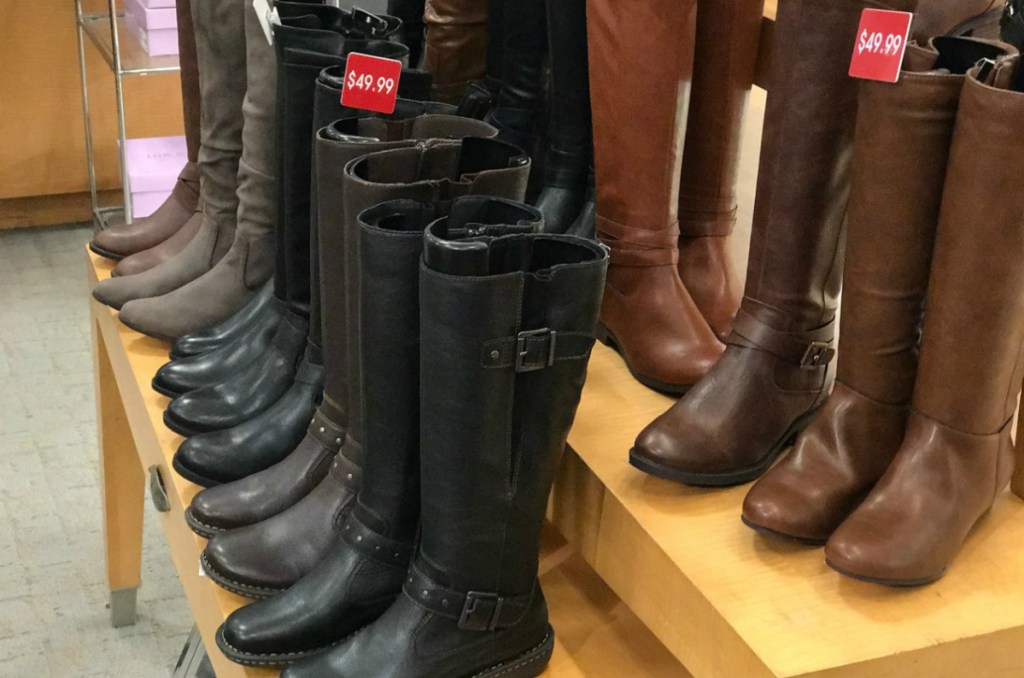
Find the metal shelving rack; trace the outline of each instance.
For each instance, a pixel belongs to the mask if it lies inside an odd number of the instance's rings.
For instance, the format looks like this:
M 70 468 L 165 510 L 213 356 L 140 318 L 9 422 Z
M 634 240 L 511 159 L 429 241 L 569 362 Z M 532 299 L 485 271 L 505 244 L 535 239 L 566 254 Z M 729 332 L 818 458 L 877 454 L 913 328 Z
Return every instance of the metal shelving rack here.
M 89 183 L 93 216 L 98 228 L 105 228 L 122 215 L 127 222 L 131 221 L 131 201 L 125 160 L 126 124 L 124 101 L 124 77 L 174 73 L 180 70 L 177 56 L 149 56 L 127 28 L 123 14 L 118 13 L 116 0 L 107 0 L 107 12 L 89 13 L 83 11 L 83 0 L 75 0 L 82 98 Z M 88 77 L 85 52 L 87 39 L 105 59 L 113 72 L 117 112 L 120 168 L 123 197 L 123 205 L 100 205 L 97 185 L 88 88 Z

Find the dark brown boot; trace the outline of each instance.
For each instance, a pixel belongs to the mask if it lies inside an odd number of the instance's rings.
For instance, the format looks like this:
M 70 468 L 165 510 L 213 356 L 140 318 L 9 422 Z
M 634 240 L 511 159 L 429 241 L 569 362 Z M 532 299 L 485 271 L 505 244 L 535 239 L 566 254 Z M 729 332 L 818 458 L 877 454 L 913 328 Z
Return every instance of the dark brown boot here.
M 458 103 L 470 82 L 482 77 L 485 71 L 488 40 L 487 25 L 487 0 L 427 0 L 423 21 L 427 27 L 424 54 L 424 68 L 434 77 L 433 92 L 436 100 L 448 103 Z
M 724 342 L 731 332 L 733 319 L 740 304 L 742 281 L 730 254 L 729 242 L 736 222 L 737 202 L 736 190 L 743 120 L 755 72 L 763 11 L 763 0 L 722 0 L 715 2 L 698 3 L 692 94 L 688 114 L 679 195 L 679 271 L 682 281 L 715 334 Z
M 672 0 L 643 3 L 624 3 L 617 0 L 590 0 L 587 9 L 588 33 L 597 187 L 597 230 L 599 239 L 611 248 L 598 337 L 619 350 L 633 375 L 645 385 L 664 392 L 681 393 L 703 377 L 724 350 L 678 277 L 678 175 L 683 139 L 678 121 L 692 70 L 692 38 L 696 17 L 696 2 Z
M 200 138 L 200 97 L 195 35 L 193 28 L 190 0 L 179 0 L 176 4 L 181 88 L 184 126 L 187 149 L 187 163 L 180 173 L 172 193 L 154 213 L 131 223 L 109 228 L 97 233 L 89 248 L 102 256 L 118 260 L 155 247 L 174 235 L 188 223 L 197 209 L 200 195 L 198 157 Z M 113 272 L 114 276 L 138 273 L 154 266 L 164 259 L 147 258 L 137 259 L 128 266 L 117 265 Z M 197 226 L 189 231 L 194 235 Z
M 845 575 L 876 583 L 904 586 L 926 584 L 941 577 L 974 526 L 1010 481 L 1015 459 L 1011 433 L 1024 367 L 1024 194 L 1018 189 L 1024 166 L 1019 130 L 1024 129 L 1024 74 L 1019 56 L 970 72 L 962 94 L 950 156 L 930 278 L 919 368 L 906 435 L 892 464 L 872 492 L 832 536 L 826 546 L 827 564 Z
M 758 531 L 822 545 L 882 476 L 902 443 L 917 369 L 920 329 L 950 145 L 965 72 L 981 58 L 1005 56 L 1005 50 L 996 45 L 958 38 L 942 38 L 935 42 L 942 54 L 912 46 L 898 84 L 862 82 L 854 153 L 837 382 L 820 415 L 800 436 L 792 452 L 753 486 L 744 503 L 743 521 Z

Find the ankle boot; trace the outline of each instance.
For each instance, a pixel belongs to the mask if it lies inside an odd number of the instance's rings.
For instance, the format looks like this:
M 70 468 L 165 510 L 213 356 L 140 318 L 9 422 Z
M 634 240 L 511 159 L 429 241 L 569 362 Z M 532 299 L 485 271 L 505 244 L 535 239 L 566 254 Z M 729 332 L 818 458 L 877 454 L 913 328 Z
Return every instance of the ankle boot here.
M 950 145 L 965 72 L 986 55 L 993 59 L 1006 54 L 999 46 L 960 38 L 940 38 L 933 41 L 939 53 L 911 45 L 898 84 L 861 82 L 848 218 L 849 226 L 836 385 L 818 417 L 799 437 L 793 451 L 754 485 L 744 501 L 743 521 L 760 532 L 817 545 L 823 544 L 881 477 L 902 444 L 917 370 L 920 329 Z
M 318 459 L 323 450 L 316 436 L 308 440 L 309 446 L 299 445 L 305 440 L 309 423 L 323 390 L 324 373 L 320 332 L 311 331 L 303 359 L 299 366 L 295 380 L 274 404 L 265 411 L 228 430 L 222 430 L 192 437 L 181 445 L 174 458 L 175 467 L 187 470 L 189 478 L 206 486 L 214 482 L 229 482 L 241 479 L 270 467 L 282 461 L 299 447 L 303 447 L 301 453 L 311 459 Z M 481 128 L 485 134 L 491 132 L 484 123 L 453 121 L 445 116 L 415 116 L 424 108 L 414 102 L 403 102 L 402 119 L 393 115 L 386 118 L 349 118 L 334 124 L 330 129 L 343 129 L 369 139 L 397 137 L 401 146 L 415 143 L 410 138 L 428 138 L 443 133 L 446 129 L 462 131 L 471 127 Z M 295 298 L 304 297 L 307 301 L 311 294 L 300 295 L 295 291 L 296 281 L 309 285 L 309 251 L 300 253 L 305 257 L 305 276 L 290 272 L 288 277 L 289 295 L 293 309 Z M 335 428 L 343 426 L 344 415 L 332 417 L 324 412 Z M 353 155 L 364 153 L 367 149 L 363 144 L 354 144 Z M 289 254 L 289 266 L 303 268 L 293 261 L 295 257 Z M 386 142 L 377 146 L 382 148 L 394 145 Z M 309 221 L 308 201 L 304 218 Z M 320 322 L 321 313 L 317 311 L 316 322 Z M 202 522 L 208 525 L 212 522 L 208 518 Z M 344 410 L 328 406 L 335 412 Z
M 918 372 L 906 434 L 893 462 L 870 494 L 830 538 L 825 549 L 827 563 L 842 574 L 870 582 L 901 586 L 926 584 L 942 576 L 972 529 L 1009 483 L 1015 462 L 1011 430 L 1024 370 L 1024 196 L 1015 188 L 1024 169 L 1018 134 L 1024 125 L 1024 73 L 1018 56 L 971 70 L 962 93 L 950 155 L 932 263 Z
M 691 41 L 695 17 L 695 3 L 672 0 L 640 7 L 611 0 L 592 0 L 587 13 L 597 184 L 597 235 L 612 251 L 597 338 L 619 350 L 634 377 L 649 387 L 668 393 L 683 393 L 712 367 L 723 349 L 680 280 L 678 270 L 677 180 L 682 140 L 678 120 L 691 68 Z M 666 87 L 678 96 L 664 96 Z
M 234 612 L 217 633 L 218 645 L 232 661 L 252 665 L 286 664 L 331 647 L 380 615 L 399 594 L 412 555 L 420 508 L 419 497 L 419 265 L 423 249 L 423 228 L 450 208 L 452 225 L 478 236 L 485 230 L 490 236 L 535 230 L 542 219 L 534 209 L 509 201 L 473 196 L 442 204 L 393 201 L 368 209 L 359 216 L 361 243 L 361 341 L 376 348 L 365 355 L 362 364 L 366 426 L 364 474 L 358 500 L 327 555 L 310 573 L 285 593 Z M 387 312 L 379 305 L 386 298 Z
M 730 255 L 729 241 L 736 221 L 737 203 L 736 189 L 743 120 L 755 73 L 764 0 L 727 0 L 723 2 L 698 3 L 692 94 L 688 113 L 679 192 L 679 271 L 681 279 L 704 318 L 720 340 L 725 342 L 731 332 L 733 319 L 740 304 L 742 280 Z
M 180 174 L 171 195 L 149 216 L 126 225 L 105 229 L 96 234 L 89 246 L 93 252 L 118 261 L 153 248 L 173 236 L 189 223 L 198 206 L 200 195 L 200 170 L 197 163 L 200 140 L 200 94 L 195 35 L 192 19 L 190 0 L 181 0 L 175 3 L 176 10 L 183 117 L 188 160 Z M 128 275 L 144 271 L 143 262 L 149 263 L 149 268 L 160 262 L 152 257 L 137 259 L 128 266 L 115 266 L 112 276 Z
M 488 40 L 487 23 L 487 0 L 427 0 L 423 17 L 426 27 L 426 35 L 424 67 L 434 77 L 433 98 L 444 103 L 458 103 L 470 82 L 482 77 L 485 71 Z
M 726 486 L 744 483 L 759 477 L 812 419 L 824 400 L 832 384 L 836 310 L 841 281 L 843 229 L 849 186 L 850 154 L 856 114 L 857 82 L 846 75 L 862 10 L 869 6 L 868 0 L 837 0 L 826 4 L 812 0 L 780 0 L 745 295 L 725 355 L 699 385 L 640 434 L 630 455 L 631 463 L 646 473 L 695 486 Z M 870 4 L 873 8 L 913 9 L 914 1 Z
M 203 222 L 192 240 L 173 258 L 151 269 L 136 275 L 113 278 L 100 282 L 93 291 L 94 297 L 103 304 L 119 309 L 130 300 L 158 296 L 179 288 L 210 270 L 226 253 L 233 239 L 236 223 L 239 162 L 242 151 L 242 103 L 246 93 L 246 41 L 245 18 L 248 8 L 233 0 L 211 0 L 192 4 L 201 97 L 201 143 L 198 155 L 204 203 Z
M 345 327 L 344 346 L 325 333 L 325 343 L 333 353 L 342 348 L 347 356 L 348 373 L 328 374 L 321 412 L 334 414 L 340 407 L 334 400 L 340 392 L 347 394 L 346 438 L 330 472 L 315 490 L 286 510 L 262 522 L 214 536 L 203 553 L 204 567 L 212 580 L 233 592 L 261 598 L 286 589 L 308 573 L 327 551 L 343 516 L 348 512 L 359 485 L 363 455 L 363 429 L 360 343 L 358 339 L 358 242 L 355 238 L 355 218 L 362 210 L 388 200 L 406 198 L 422 202 L 450 199 L 463 195 L 478 194 L 522 200 L 530 161 L 515 147 L 490 139 L 466 138 L 459 142 L 433 140 L 414 142 L 415 146 L 371 153 L 342 165 L 334 160 L 339 152 L 351 152 L 351 141 L 338 141 L 321 132 L 317 141 L 318 180 L 336 188 L 327 195 L 321 195 L 321 237 L 325 253 L 335 265 L 322 269 L 324 289 L 345 289 L 344 316 L 336 321 L 337 306 L 324 295 L 324 327 Z M 343 392 L 332 377 L 345 379 Z M 331 284 L 343 273 L 344 286 Z M 341 252 L 329 245 L 341 239 Z
M 556 235 L 511 235 L 474 243 L 451 243 L 444 219 L 429 227 L 420 274 L 421 324 L 420 533 L 415 557 L 398 597 L 380 618 L 329 651 L 285 669 L 282 677 L 376 676 L 382 678 L 425 676 L 532 677 L 544 672 L 555 640 L 537 575 L 540 530 L 554 473 L 580 396 L 599 306 L 607 255 L 596 242 Z
M 566 233 L 580 215 L 586 201 L 589 170 L 593 160 L 589 81 L 587 62 L 586 0 L 549 0 L 546 4 L 548 37 L 551 52 L 550 109 L 543 183 L 536 205 L 545 217 L 545 232 Z

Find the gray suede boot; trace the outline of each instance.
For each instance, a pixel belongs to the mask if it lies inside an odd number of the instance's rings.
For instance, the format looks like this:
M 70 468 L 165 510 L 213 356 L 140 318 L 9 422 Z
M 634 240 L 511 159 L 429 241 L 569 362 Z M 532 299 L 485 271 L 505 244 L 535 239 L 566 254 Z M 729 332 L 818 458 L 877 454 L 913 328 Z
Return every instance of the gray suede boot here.
M 239 166 L 237 227 L 230 250 L 211 270 L 189 283 L 162 296 L 130 302 L 122 308 L 120 318 L 127 325 L 150 336 L 171 340 L 218 323 L 234 314 L 253 298 L 274 271 L 274 233 L 277 211 L 277 192 L 275 138 L 277 73 L 274 49 L 266 40 L 255 11 L 245 2 L 245 20 L 247 86 L 243 107 L 242 154 Z
M 162 295 L 185 285 L 209 271 L 228 251 L 234 238 L 239 201 L 239 160 L 242 153 L 242 104 L 246 91 L 245 72 L 246 64 L 244 19 L 246 11 L 253 12 L 245 0 L 206 0 L 191 4 L 197 49 L 202 106 L 199 162 L 205 209 L 203 224 L 190 243 L 174 257 L 152 269 L 136 275 L 116 277 L 99 283 L 93 293 L 96 299 L 109 306 L 120 308 L 131 300 Z

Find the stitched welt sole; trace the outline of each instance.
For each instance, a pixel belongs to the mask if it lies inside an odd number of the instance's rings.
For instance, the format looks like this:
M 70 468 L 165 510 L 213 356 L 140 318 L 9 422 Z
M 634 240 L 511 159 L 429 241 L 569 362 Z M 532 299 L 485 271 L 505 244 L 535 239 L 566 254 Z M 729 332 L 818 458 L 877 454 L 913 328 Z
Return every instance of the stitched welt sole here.
M 470 678 L 534 678 L 543 672 L 550 660 L 554 645 L 554 631 L 549 627 L 548 632 L 540 644 L 522 655 L 492 667 L 484 671 L 475 674 Z

